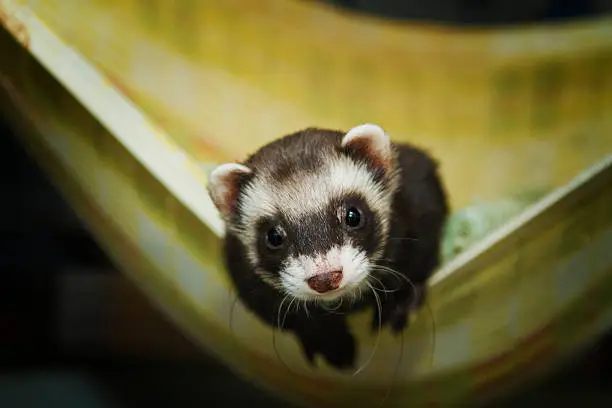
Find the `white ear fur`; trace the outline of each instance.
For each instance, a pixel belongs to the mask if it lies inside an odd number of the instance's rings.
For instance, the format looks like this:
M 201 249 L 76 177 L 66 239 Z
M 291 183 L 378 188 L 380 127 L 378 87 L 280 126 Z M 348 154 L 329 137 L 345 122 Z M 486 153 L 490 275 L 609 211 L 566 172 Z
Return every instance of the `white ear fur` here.
M 224 218 L 229 218 L 234 210 L 236 200 L 238 192 L 237 179 L 241 176 L 249 174 L 253 171 L 246 166 L 236 163 L 225 163 L 215 168 L 209 175 L 208 190 L 210 196 L 213 202 Z
M 376 162 L 386 166 L 389 164 L 392 156 L 392 151 L 390 139 L 384 130 L 379 126 L 374 124 L 366 123 L 354 127 L 348 131 L 342 140 L 341 147 L 350 147 L 354 144 L 362 154 L 370 156 Z

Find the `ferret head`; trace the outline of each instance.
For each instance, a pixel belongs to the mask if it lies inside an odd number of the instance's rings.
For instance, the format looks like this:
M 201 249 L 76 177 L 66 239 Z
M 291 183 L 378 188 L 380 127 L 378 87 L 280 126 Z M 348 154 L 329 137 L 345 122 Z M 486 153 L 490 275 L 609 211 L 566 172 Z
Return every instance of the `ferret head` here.
M 365 285 L 373 264 L 382 257 L 389 228 L 392 200 L 397 187 L 396 153 L 387 135 L 378 125 L 366 124 L 352 128 L 348 133 L 311 128 L 284 137 L 263 147 L 242 163 L 229 163 L 218 166 L 211 174 L 208 187 L 210 195 L 226 224 L 227 234 L 234 234 L 245 247 L 252 272 L 266 283 L 280 291 L 302 300 L 334 300 L 359 294 Z

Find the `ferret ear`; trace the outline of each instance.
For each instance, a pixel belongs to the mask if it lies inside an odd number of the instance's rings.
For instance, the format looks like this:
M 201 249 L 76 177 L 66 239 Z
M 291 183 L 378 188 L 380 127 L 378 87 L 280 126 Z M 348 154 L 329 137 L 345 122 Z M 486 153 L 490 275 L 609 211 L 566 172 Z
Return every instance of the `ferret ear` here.
M 209 175 L 208 192 L 213 202 L 225 220 L 230 220 L 236 209 L 236 203 L 240 187 L 240 182 L 246 176 L 252 173 L 251 169 L 243 165 L 236 163 L 228 163 L 217 166 Z
M 388 136 L 380 126 L 373 124 L 363 124 L 352 128 L 345 135 L 342 140 L 341 146 L 353 155 L 358 158 L 367 160 L 374 169 L 385 170 L 392 166 L 393 152 L 390 140 Z

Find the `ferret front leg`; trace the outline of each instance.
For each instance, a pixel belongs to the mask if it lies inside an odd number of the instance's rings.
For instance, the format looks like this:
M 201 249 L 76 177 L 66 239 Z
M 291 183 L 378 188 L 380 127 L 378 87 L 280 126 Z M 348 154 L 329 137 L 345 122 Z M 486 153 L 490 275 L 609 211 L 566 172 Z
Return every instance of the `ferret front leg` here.
M 330 315 L 333 317 L 323 316 L 317 316 L 293 329 L 300 342 L 304 353 L 310 364 L 315 365 L 315 358 L 317 354 L 321 354 L 329 364 L 338 369 L 342 370 L 354 367 L 356 356 L 356 343 L 352 334 L 344 317 L 336 315 Z
M 414 287 L 410 285 L 403 288 L 398 291 L 393 293 L 386 297 L 381 295 L 381 311 L 379 312 L 377 306 L 375 306 L 372 322 L 372 330 L 377 331 L 381 327 L 388 325 L 393 334 L 398 334 L 409 326 L 409 321 L 408 317 L 410 312 L 419 308 L 423 305 L 425 297 L 425 285 L 417 283 Z

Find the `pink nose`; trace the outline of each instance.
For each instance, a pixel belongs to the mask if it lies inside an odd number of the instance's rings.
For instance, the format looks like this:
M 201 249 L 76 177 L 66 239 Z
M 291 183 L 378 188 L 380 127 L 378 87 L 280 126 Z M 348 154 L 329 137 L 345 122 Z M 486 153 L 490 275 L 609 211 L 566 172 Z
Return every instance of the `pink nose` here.
M 333 290 L 338 288 L 342 279 L 343 275 L 342 271 L 338 270 L 324 273 L 316 275 L 306 280 L 306 281 L 310 288 L 317 292 L 321 293 L 325 293 Z

